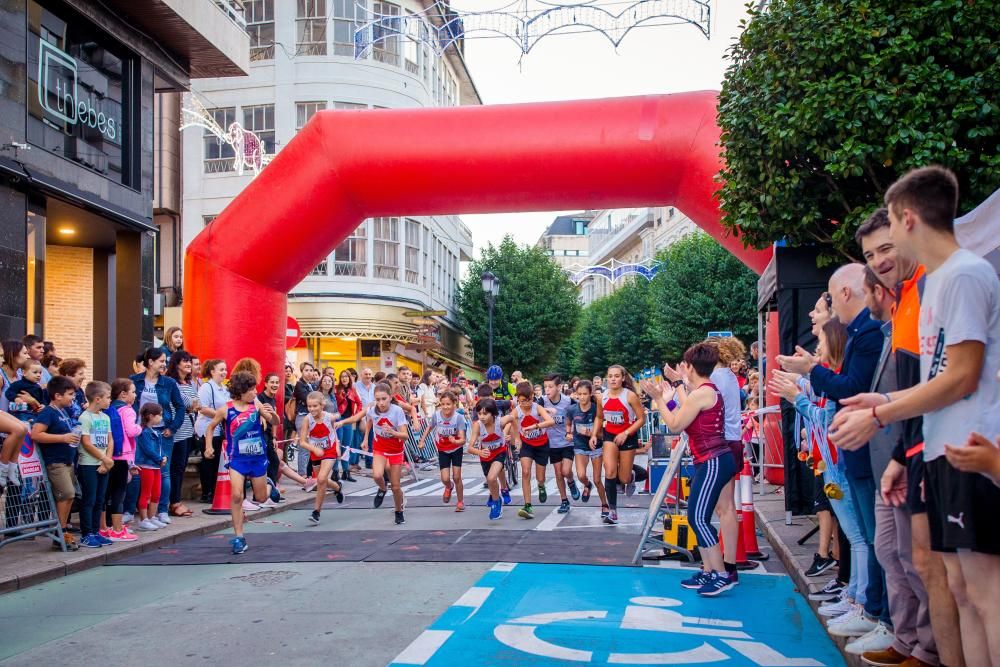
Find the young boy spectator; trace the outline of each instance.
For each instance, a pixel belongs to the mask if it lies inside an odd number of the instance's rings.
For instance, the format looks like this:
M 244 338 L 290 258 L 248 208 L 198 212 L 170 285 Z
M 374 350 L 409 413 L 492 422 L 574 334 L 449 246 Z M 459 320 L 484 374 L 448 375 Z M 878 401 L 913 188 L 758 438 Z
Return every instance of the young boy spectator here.
M 77 386 L 70 378 L 56 375 L 49 383 L 47 389 L 51 402 L 39 412 L 31 431 L 31 438 L 40 448 L 57 509 L 58 518 L 63 526 L 67 526 L 75 494 L 76 478 L 73 467 L 80 438 L 79 432 L 74 430 L 75 425 L 67 413 L 75 401 Z M 64 533 L 65 546 L 71 550 L 79 550 L 79 542 L 70 534 Z M 53 548 L 62 548 L 58 543 L 54 543 Z
M 10 384 L 5 393 L 5 397 L 10 401 L 9 407 L 11 414 L 23 422 L 30 423 L 34 421 L 34 416 L 48 404 L 48 396 L 41 384 L 43 373 L 43 369 L 40 362 L 30 359 L 21 365 L 21 379 Z M 23 402 L 17 400 L 17 397 L 22 394 L 27 395 L 27 400 Z
M 100 520 L 105 504 L 109 476 L 108 472 L 115 465 L 109 451 L 111 423 L 109 416 L 102 412 L 111 404 L 111 388 L 106 382 L 94 381 L 86 384 L 85 391 L 88 406 L 80 417 L 81 443 L 77 472 L 82 496 L 80 510 L 81 546 L 95 549 L 113 543 L 99 534 Z

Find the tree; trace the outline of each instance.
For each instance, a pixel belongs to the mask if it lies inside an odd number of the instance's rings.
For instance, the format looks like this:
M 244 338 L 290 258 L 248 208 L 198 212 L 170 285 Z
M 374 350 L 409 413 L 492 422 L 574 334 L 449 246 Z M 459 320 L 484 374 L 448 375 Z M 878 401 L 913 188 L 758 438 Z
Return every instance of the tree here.
M 579 350 L 578 365 L 580 372 L 587 376 L 598 374 L 603 376 L 604 372 L 613 361 L 610 352 L 611 346 L 610 327 L 611 329 L 610 311 L 611 301 L 606 297 L 595 301 L 585 308 L 580 321 L 579 334 Z
M 457 298 L 460 324 L 472 343 L 477 364 L 484 365 L 487 359 L 488 333 L 487 306 L 481 284 L 481 274 L 488 270 L 501 279 L 501 285 L 494 311 L 494 362 L 503 365 L 508 373 L 516 368 L 530 376 L 549 369 L 561 345 L 574 331 L 580 312 L 577 290 L 562 271 L 540 248 L 518 246 L 508 234 L 498 246 L 489 243 L 481 252 L 479 259 L 470 263 L 468 274 L 459 287 Z
M 756 339 L 756 290 L 757 276 L 707 234 L 698 232 L 682 239 L 658 253 L 657 259 L 664 264 L 649 286 L 652 307 L 653 339 L 658 343 L 657 349 L 664 360 L 677 361 L 690 345 L 703 339 L 711 330 L 728 330 L 746 342 Z
M 991 194 L 1000 182 L 1000 62 L 995 53 L 1000 39 L 1000 3 L 980 0 L 899 0 L 893 3 L 864 0 L 772 0 L 763 9 L 750 7 L 751 18 L 729 56 L 731 60 L 720 95 L 719 120 L 726 163 L 720 195 L 726 227 L 739 230 L 748 243 L 759 248 L 784 237 L 793 245 L 818 243 L 854 255 L 853 234 L 859 223 L 881 204 L 884 190 L 908 169 L 936 162 L 955 171 L 961 184 L 961 210 L 969 210 Z
M 633 374 L 642 368 L 658 365 L 661 361 L 657 349 L 657 334 L 653 317 L 653 306 L 649 281 L 643 278 L 636 278 L 621 286 L 606 298 L 609 302 L 608 324 L 609 328 L 608 334 L 610 347 L 608 353 L 611 363 L 621 364 Z
M 557 352 L 554 367 L 555 372 L 564 378 L 570 378 L 580 375 L 581 369 L 579 358 L 580 356 L 580 330 L 578 326 L 573 333 L 564 342 Z

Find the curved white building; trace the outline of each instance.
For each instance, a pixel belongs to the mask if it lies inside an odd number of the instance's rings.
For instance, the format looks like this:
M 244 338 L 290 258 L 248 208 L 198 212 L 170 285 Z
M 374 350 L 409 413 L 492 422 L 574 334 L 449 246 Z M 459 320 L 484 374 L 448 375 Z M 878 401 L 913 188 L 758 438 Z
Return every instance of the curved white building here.
M 251 38 L 251 70 L 249 78 L 199 80 L 193 90 L 223 128 L 236 121 L 259 136 L 270 154 L 281 150 L 317 110 L 325 109 L 425 107 L 481 103 L 461 52 L 461 42 L 439 57 L 426 45 L 403 34 L 375 45 L 365 59 L 354 58 L 354 28 L 365 19 L 356 15 L 357 0 L 244 0 L 247 28 Z M 471 347 L 457 329 L 454 305 L 460 262 L 472 259 L 471 231 L 455 216 L 369 219 L 289 294 L 289 312 L 301 326 L 306 345 L 289 355 L 341 369 L 351 366 L 385 367 L 406 363 L 418 371 L 424 366 L 471 367 Z M 239 176 L 232 170 L 233 149 L 212 136 L 194 129 L 183 132 L 183 246 L 187 243 L 251 181 L 249 173 Z M 433 3 L 408 0 L 401 2 L 373 2 L 368 7 L 382 15 L 417 13 Z M 403 314 L 414 311 L 444 311 L 443 315 L 420 318 Z

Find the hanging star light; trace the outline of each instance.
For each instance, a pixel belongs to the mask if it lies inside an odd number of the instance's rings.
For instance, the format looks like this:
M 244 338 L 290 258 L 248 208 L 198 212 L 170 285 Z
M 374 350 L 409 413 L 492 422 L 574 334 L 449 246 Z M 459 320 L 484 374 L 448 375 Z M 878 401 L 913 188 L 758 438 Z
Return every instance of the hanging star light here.
M 626 277 L 634 275 L 640 276 L 650 281 L 654 278 L 661 268 L 661 263 L 650 259 L 640 263 L 624 263 L 612 258 L 607 262 L 597 265 L 584 266 L 576 265 L 563 269 L 568 277 L 575 285 L 579 285 L 586 279 L 592 276 L 606 278 L 609 282 L 614 283 Z
M 216 137 L 219 141 L 232 147 L 234 152 L 233 169 L 241 177 L 246 169 L 251 169 L 255 176 L 273 159 L 273 155 L 267 154 L 263 143 L 256 134 L 244 128 L 237 122 L 232 122 L 227 128 L 223 128 L 215 119 L 212 113 L 208 111 L 194 95 L 185 92 L 181 110 L 182 122 L 179 129 L 183 130 L 194 127 L 199 127 Z
M 359 3 L 358 11 L 369 19 L 355 30 L 355 58 L 366 58 L 372 48 L 378 49 L 399 37 L 430 46 L 439 56 L 456 42 L 477 37 L 505 37 L 516 43 L 524 54 L 528 54 L 538 41 L 549 35 L 560 32 L 592 32 L 603 35 L 617 48 L 631 30 L 641 25 L 663 25 L 690 24 L 699 29 L 706 37 L 710 37 L 711 21 L 710 0 L 637 0 L 616 12 L 606 7 L 624 3 L 612 3 L 603 6 L 592 0 L 570 4 L 542 2 L 543 8 L 528 10 L 526 3 L 520 12 L 514 9 L 518 2 L 496 10 L 481 12 L 458 12 L 440 0 L 427 9 L 403 16 L 371 11 Z

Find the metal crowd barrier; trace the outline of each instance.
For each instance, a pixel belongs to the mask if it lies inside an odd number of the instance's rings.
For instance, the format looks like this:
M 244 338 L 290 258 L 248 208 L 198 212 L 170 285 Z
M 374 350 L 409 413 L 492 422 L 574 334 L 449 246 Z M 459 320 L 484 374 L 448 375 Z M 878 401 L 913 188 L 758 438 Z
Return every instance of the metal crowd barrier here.
M 31 539 L 40 535 L 49 536 L 66 551 L 62 526 L 59 519 L 39 447 L 33 446 L 28 435 L 18 458 L 21 485 L 7 484 L 0 499 L 0 547 L 16 541 Z

